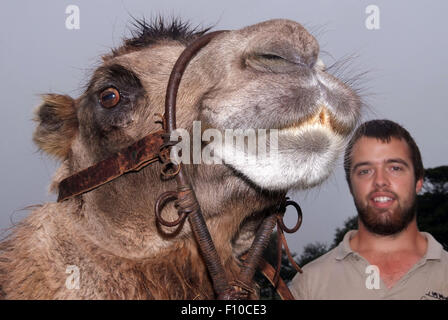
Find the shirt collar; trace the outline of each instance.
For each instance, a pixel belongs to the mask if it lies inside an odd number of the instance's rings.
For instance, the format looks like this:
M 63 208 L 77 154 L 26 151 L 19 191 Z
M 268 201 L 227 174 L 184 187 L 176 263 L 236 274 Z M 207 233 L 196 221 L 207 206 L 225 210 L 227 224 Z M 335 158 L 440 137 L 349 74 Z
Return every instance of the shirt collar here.
M 337 248 L 337 252 L 336 259 L 338 260 L 342 260 L 349 255 L 354 253 L 350 246 L 350 240 L 354 235 L 357 231 L 358 230 L 350 230 L 345 234 L 343 239 L 340 243 Z
M 424 257 L 425 260 L 440 260 L 442 255 L 443 248 L 441 244 L 435 240 L 433 236 L 426 232 L 420 232 L 427 240 L 428 245 L 427 247 L 427 251 Z M 343 239 L 340 243 L 337 248 L 336 260 L 341 260 L 345 259 L 349 255 L 355 253 L 350 246 L 350 240 L 355 234 L 358 230 L 350 230 L 345 234 Z
M 421 232 L 421 233 L 427 240 L 427 251 L 424 258 L 427 260 L 440 260 L 442 255 L 443 250 L 443 246 L 438 242 L 436 241 L 432 235 L 426 232 Z

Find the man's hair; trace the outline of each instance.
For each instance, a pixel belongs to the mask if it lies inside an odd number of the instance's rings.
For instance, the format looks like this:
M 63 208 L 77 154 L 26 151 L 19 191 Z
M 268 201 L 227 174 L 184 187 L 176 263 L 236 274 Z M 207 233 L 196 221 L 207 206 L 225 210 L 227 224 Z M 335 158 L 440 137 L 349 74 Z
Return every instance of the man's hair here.
M 407 130 L 395 122 L 388 120 L 372 120 L 364 123 L 359 126 L 354 133 L 345 151 L 344 158 L 344 168 L 347 182 L 351 190 L 350 174 L 351 164 L 352 163 L 351 158 L 352 149 L 354 145 L 360 138 L 364 137 L 375 138 L 385 143 L 389 143 L 392 137 L 394 138 L 405 141 L 409 147 L 412 163 L 414 168 L 415 182 L 424 177 L 424 169 L 419 148 L 412 137 Z

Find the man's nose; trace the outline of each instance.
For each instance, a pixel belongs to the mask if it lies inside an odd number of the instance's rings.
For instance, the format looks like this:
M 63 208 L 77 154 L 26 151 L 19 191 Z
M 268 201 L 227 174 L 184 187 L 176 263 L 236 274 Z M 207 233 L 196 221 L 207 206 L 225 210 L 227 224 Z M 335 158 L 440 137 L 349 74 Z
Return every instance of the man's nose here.
M 375 174 L 374 179 L 375 186 L 380 187 L 390 186 L 389 185 L 389 180 L 387 174 L 384 169 L 378 169 Z

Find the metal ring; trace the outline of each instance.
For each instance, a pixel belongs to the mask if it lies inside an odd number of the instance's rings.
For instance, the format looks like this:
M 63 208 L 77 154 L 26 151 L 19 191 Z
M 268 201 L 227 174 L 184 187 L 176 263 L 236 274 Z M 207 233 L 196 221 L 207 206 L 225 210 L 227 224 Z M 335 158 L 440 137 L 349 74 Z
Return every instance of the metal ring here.
M 160 195 L 157 200 L 155 204 L 155 214 L 158 222 L 163 225 L 169 227 L 173 227 L 178 225 L 185 219 L 186 215 L 187 214 L 183 213 L 179 214 L 179 218 L 173 221 L 168 221 L 163 218 L 162 219 L 161 210 L 164 204 L 170 199 L 174 200 L 178 198 L 177 196 L 177 192 L 173 191 L 169 191 Z
M 302 211 L 300 207 L 296 202 L 291 200 L 286 200 L 284 207 L 283 205 L 284 211 L 282 217 L 278 216 L 278 223 L 281 229 L 287 233 L 293 233 L 297 231 L 300 227 L 302 223 Z M 286 211 L 286 207 L 290 205 L 292 205 L 296 210 L 298 216 L 296 224 L 293 228 L 289 228 L 285 225 L 283 220 L 284 214 Z
M 171 162 L 167 162 L 162 165 L 161 174 L 166 178 L 171 178 L 177 175 L 179 172 L 181 168 L 181 163 L 178 164 L 180 165 L 175 165 L 175 164 Z M 169 166 L 171 165 L 173 166 L 177 169 L 170 173 L 169 171 L 170 169 Z

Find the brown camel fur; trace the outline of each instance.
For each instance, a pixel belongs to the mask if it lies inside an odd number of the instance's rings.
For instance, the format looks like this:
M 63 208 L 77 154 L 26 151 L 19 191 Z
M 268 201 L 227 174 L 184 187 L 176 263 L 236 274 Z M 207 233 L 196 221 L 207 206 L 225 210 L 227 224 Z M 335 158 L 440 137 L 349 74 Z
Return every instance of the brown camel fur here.
M 343 82 L 328 74 L 318 58 L 319 48 L 317 41 L 298 23 L 286 20 L 271 20 L 241 29 L 220 34 L 196 55 L 187 68 L 180 86 L 177 105 L 177 126 L 191 131 L 193 120 L 201 121 L 202 129 L 279 129 L 280 165 L 267 164 L 246 166 L 225 153 L 221 154 L 224 164 L 195 164 L 183 166 L 191 180 L 216 247 L 230 280 L 239 273 L 238 256 L 248 249 L 259 222 L 290 189 L 303 189 L 319 184 L 328 177 L 346 138 L 358 120 L 361 106 L 359 96 Z M 155 163 L 137 172 L 127 174 L 97 189 L 59 203 L 48 203 L 34 209 L 0 245 L 0 296 L 7 299 L 210 299 L 214 297 L 209 277 L 188 223 L 177 229 L 162 227 L 156 223 L 153 210 L 155 201 L 162 192 L 175 189 L 175 181 L 160 181 L 160 163 Z M 94 164 L 160 128 L 154 113 L 163 113 L 166 86 L 171 69 L 185 46 L 204 32 L 190 30 L 185 24 L 175 21 L 169 25 L 160 20 L 152 24 L 137 21 L 138 31 L 120 47 L 102 58 L 103 63 L 93 74 L 84 93 L 77 99 L 62 95 L 47 94 L 36 112 L 37 127 L 33 138 L 41 150 L 59 159 L 61 163 L 52 183 L 53 190 L 57 192 L 58 183 L 64 178 Z M 121 99 L 114 107 L 106 108 L 100 101 L 101 93 L 112 87 L 118 90 Z M 79 288 L 67 286 L 70 265 L 79 269 Z M 164 211 L 165 219 L 175 220 L 177 214 L 173 206 L 169 204 Z

